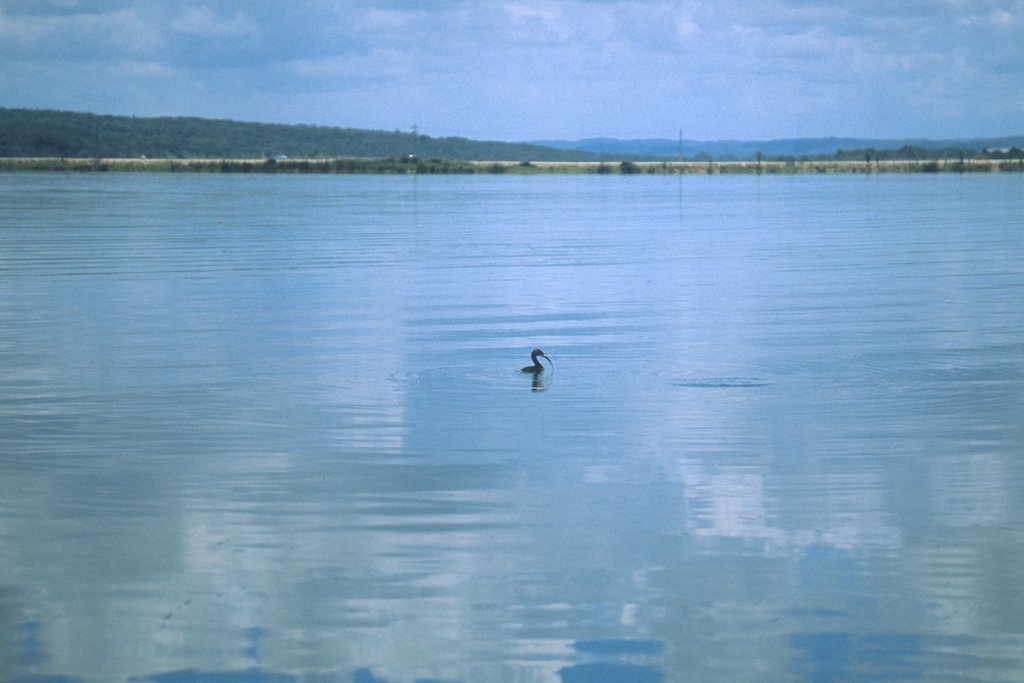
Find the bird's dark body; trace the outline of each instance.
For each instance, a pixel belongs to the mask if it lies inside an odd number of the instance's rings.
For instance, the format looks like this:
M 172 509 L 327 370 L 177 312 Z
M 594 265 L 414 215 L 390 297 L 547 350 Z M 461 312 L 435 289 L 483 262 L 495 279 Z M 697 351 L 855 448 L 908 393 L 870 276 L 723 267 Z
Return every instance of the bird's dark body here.
M 531 353 L 531 360 L 533 361 L 533 365 L 522 367 L 521 372 L 525 373 L 536 374 L 543 372 L 545 369 L 539 359 L 541 356 L 553 364 L 553 362 L 541 349 L 534 349 Z

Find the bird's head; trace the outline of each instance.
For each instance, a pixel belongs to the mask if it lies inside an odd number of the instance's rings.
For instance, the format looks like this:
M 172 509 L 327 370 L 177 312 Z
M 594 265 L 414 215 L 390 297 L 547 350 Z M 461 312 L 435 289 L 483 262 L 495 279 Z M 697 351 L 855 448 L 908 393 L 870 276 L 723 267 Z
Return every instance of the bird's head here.
M 553 365 L 553 361 L 540 349 L 534 349 L 531 353 L 531 359 L 536 363 L 538 357 L 542 357 L 549 361 Z

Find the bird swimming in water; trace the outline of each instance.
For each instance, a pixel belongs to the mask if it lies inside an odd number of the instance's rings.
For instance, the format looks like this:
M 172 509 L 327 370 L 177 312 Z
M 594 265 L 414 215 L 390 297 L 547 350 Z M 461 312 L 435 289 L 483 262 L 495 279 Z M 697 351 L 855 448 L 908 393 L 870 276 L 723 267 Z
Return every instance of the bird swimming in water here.
M 533 365 L 524 367 L 520 371 L 524 373 L 538 374 L 544 371 L 544 367 L 540 362 L 539 357 L 543 357 L 550 362 L 553 369 L 553 362 L 541 349 L 534 349 L 531 353 L 531 360 L 533 361 Z

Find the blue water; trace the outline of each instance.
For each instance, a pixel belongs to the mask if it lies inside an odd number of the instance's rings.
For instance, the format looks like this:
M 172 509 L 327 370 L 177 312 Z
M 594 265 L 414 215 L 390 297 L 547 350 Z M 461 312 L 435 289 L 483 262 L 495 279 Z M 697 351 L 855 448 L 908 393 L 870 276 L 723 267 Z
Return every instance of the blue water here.
M 356 683 L 590 681 L 1021 681 L 1024 668 L 1024 254 L 1024 179 L 1019 175 L 712 177 L 418 177 L 0 174 L 0 679 L 19 681 L 342 681 Z M 536 378 L 519 373 L 533 347 L 545 349 L 555 365 Z

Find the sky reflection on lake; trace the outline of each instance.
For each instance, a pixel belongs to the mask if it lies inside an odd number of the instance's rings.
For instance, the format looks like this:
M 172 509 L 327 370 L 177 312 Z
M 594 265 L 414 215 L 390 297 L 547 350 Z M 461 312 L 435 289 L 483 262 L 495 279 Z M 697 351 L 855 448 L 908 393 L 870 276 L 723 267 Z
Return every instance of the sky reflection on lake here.
M 19 680 L 243 681 L 385 681 L 928 680 L 1015 681 L 1024 669 L 1024 602 L 1016 588 L 1024 561 L 1024 308 L 1024 188 L 1019 177 L 482 177 L 82 176 L 0 175 L 0 669 Z M 556 365 L 537 379 L 518 372 L 538 345 Z

